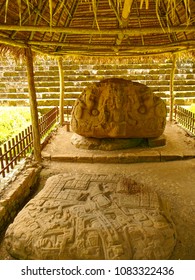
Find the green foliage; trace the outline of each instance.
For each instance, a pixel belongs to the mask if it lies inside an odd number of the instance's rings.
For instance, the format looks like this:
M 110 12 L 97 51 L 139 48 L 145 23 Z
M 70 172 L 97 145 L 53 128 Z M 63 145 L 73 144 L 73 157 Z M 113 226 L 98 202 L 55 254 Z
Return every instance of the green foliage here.
M 195 103 L 191 104 L 191 105 L 189 110 L 193 113 L 195 113 Z
M 29 108 L 23 107 L 0 107 L 0 145 L 12 137 L 16 135 L 24 129 L 29 126 L 30 122 L 30 112 Z

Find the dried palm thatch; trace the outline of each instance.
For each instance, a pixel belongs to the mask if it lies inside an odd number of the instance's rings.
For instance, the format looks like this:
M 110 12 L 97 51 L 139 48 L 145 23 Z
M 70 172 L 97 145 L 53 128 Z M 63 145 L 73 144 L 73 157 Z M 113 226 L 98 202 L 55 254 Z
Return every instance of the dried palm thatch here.
M 6 50 L 5 46 L 13 46 L 17 48 L 26 48 L 31 46 L 32 50 L 38 53 L 54 56 L 65 56 L 69 55 L 78 56 L 121 57 L 159 55 L 165 54 L 191 51 L 195 49 L 195 1 L 191 0 L 13 0 L 2 0 L 0 4 L 0 50 Z

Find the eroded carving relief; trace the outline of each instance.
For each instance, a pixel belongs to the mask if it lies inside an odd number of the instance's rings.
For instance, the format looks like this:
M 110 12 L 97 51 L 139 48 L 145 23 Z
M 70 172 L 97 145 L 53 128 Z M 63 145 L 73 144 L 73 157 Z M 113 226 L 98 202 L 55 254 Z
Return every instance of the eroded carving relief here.
M 93 174 L 84 174 L 72 175 L 64 174 L 53 176 L 48 179 L 44 188 L 39 194 L 26 205 L 9 227 L 6 233 L 6 238 L 7 250 L 15 257 L 21 259 L 137 259 L 169 259 L 175 245 L 175 234 L 172 223 L 162 214 L 156 193 L 148 191 L 146 187 L 138 184 L 130 178 L 117 175 Z
M 99 83 L 95 83 L 87 87 L 76 101 L 73 109 L 71 122 L 72 130 L 78 134 L 86 137 L 105 138 L 109 137 L 114 138 L 159 137 L 163 133 L 166 122 L 166 105 L 160 98 L 154 95 L 146 85 L 123 79 L 112 78 L 100 81 Z

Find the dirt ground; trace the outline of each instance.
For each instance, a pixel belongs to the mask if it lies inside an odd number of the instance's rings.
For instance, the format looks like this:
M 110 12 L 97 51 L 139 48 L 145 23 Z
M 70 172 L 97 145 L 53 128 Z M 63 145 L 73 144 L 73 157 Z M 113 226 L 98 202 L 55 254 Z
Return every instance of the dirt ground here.
M 173 253 L 170 259 L 177 260 L 195 260 L 195 159 L 182 160 L 163 162 L 130 163 L 126 164 L 92 163 L 77 163 L 53 161 L 45 159 L 44 160 L 37 192 L 43 188 L 47 178 L 53 175 L 63 173 L 104 173 L 129 175 L 139 183 L 143 184 L 156 191 L 163 202 L 163 205 L 168 209 L 175 227 L 177 235 L 177 242 Z M 179 128 L 176 128 L 172 137 L 172 142 L 167 145 L 171 152 L 171 147 L 179 152 L 182 148 L 186 151 L 191 151 L 195 149 L 195 139 L 189 136 Z M 13 259 L 7 252 L 5 248 L 4 233 L 2 233 L 0 237 L 0 260 L 8 260 Z M 54 138 L 45 150 L 45 153 L 51 153 L 51 145 L 55 151 L 55 139 Z M 56 140 L 58 145 L 60 140 Z M 64 145 L 61 149 L 64 150 Z M 63 151 L 58 152 L 62 153 Z

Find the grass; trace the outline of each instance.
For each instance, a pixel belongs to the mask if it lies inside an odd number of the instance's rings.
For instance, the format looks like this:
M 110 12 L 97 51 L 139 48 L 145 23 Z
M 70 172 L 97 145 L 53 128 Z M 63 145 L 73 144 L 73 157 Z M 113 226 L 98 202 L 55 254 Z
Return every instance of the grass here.
M 195 103 L 191 104 L 191 105 L 189 109 L 192 113 L 195 113 Z
M 24 129 L 29 126 L 30 122 L 30 108 L 26 107 L 0 107 L 0 145 L 7 141 L 7 140 L 21 132 Z

